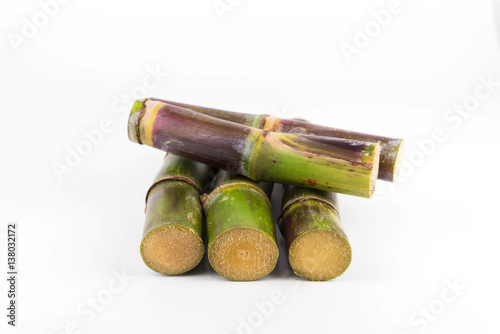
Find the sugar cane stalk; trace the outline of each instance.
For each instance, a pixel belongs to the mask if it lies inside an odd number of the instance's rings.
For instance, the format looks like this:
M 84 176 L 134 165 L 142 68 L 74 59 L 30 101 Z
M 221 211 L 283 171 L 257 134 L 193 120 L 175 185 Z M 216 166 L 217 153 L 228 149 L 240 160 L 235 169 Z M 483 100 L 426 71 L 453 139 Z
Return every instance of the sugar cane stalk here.
M 288 250 L 289 262 L 295 274 L 309 280 L 320 281 L 330 280 L 342 274 L 350 264 L 352 254 L 350 245 L 346 236 L 341 227 L 336 194 L 329 192 L 287 185 L 285 189 L 282 205 L 282 212 L 278 222 L 280 230 L 286 241 Z
M 245 177 L 219 170 L 216 181 L 216 187 L 210 195 L 204 195 L 202 198 L 207 224 L 208 259 L 213 269 L 222 276 L 235 281 L 247 281 L 260 279 L 270 273 L 275 267 L 278 257 L 278 250 L 274 225 L 269 197 L 272 190 L 272 183 L 256 183 Z
M 368 198 L 372 196 L 378 172 L 380 144 L 363 142 L 349 139 L 342 139 L 317 136 L 270 132 L 219 119 L 158 101 L 147 99 L 135 103 L 132 109 L 128 127 L 130 140 L 140 144 L 144 144 L 222 169 L 249 177 L 251 180 L 292 184 Z
M 201 260 L 205 250 L 202 238 L 202 222 L 203 212 L 199 198 L 204 186 L 210 179 L 210 167 L 206 165 L 167 153 L 160 170 L 146 196 L 146 216 L 143 237 L 140 247 L 140 253 L 146 265 L 156 272 L 169 275 L 175 275 L 184 273 L 195 267 Z
M 362 133 L 323 126 L 299 120 L 293 120 L 278 118 L 263 114 L 251 114 L 239 113 L 211 108 L 157 99 L 160 101 L 182 107 L 210 116 L 254 127 L 260 128 L 267 131 L 289 133 L 304 134 L 357 140 L 368 142 L 377 142 L 381 144 L 380 164 L 378 178 L 386 181 L 395 182 L 398 176 L 403 157 L 403 153 L 404 143 L 403 139 L 393 138 Z

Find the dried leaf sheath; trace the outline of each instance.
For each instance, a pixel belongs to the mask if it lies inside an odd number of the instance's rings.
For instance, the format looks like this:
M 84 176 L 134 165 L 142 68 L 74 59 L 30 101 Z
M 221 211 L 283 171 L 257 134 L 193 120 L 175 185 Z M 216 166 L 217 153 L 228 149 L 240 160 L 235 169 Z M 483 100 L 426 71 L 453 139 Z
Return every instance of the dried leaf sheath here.
M 203 214 L 199 197 L 204 185 L 209 181 L 211 167 L 206 165 L 176 156 L 169 153 L 165 158 L 160 171 L 155 179 L 146 196 L 146 217 L 143 237 L 140 248 L 141 255 L 146 265 L 153 270 L 163 274 L 174 275 L 185 273 L 195 267 L 200 261 L 204 253 L 204 245 L 202 239 L 202 220 Z
M 378 178 L 386 181 L 395 182 L 398 176 L 403 157 L 404 139 L 392 138 L 345 130 L 323 126 L 306 122 L 299 120 L 293 120 L 278 118 L 263 114 L 250 114 L 240 113 L 216 109 L 181 103 L 157 99 L 159 101 L 189 109 L 206 115 L 262 129 L 267 131 L 300 134 L 308 134 L 313 135 L 356 140 L 368 142 L 377 142 L 381 144 L 380 164 Z
M 132 141 L 144 144 L 190 159 L 246 176 L 255 181 L 277 182 L 304 186 L 368 198 L 372 196 L 377 176 L 380 151 L 380 144 L 326 137 L 269 132 L 208 116 L 187 109 L 148 99 L 134 105 L 129 121 L 129 136 Z

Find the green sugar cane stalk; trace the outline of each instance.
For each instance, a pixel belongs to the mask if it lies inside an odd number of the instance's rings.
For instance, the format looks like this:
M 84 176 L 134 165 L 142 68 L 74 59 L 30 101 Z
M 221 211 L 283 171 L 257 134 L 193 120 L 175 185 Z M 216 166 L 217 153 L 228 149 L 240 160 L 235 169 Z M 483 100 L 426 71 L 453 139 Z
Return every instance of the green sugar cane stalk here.
M 212 168 L 207 165 L 189 160 L 172 154 L 167 154 L 163 162 L 162 166 L 146 196 L 146 216 L 143 236 L 140 248 L 141 255 L 146 265 L 155 271 L 164 274 L 175 275 L 184 273 L 194 268 L 201 260 L 204 253 L 204 245 L 202 239 L 202 224 L 203 212 L 199 197 L 205 184 L 210 181 L 210 172 Z
M 208 195 L 203 195 L 202 200 L 207 222 L 207 247 L 209 262 L 215 271 L 226 278 L 237 281 L 248 281 L 260 279 L 270 273 L 275 267 L 278 257 L 278 249 L 274 225 L 269 197 L 272 191 L 272 183 L 256 183 L 245 177 L 220 170 L 217 175 L 215 189 Z
M 282 212 L 278 222 L 279 228 L 286 241 L 288 252 L 289 262 L 295 274 L 309 280 L 320 281 L 330 280 L 342 274 L 348 267 L 351 261 L 352 253 L 348 240 L 340 225 L 340 218 L 338 210 L 337 197 L 335 193 L 288 185 L 285 189 L 282 205 Z

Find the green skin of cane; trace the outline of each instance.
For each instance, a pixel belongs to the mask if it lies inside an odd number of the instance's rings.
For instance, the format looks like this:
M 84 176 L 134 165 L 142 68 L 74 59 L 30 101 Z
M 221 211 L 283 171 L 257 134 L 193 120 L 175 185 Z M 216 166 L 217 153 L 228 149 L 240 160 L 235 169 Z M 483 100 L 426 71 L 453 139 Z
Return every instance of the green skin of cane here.
M 216 272 L 229 279 L 243 281 L 259 279 L 270 273 L 275 267 L 278 256 L 278 249 L 274 225 L 269 198 L 273 185 L 269 183 L 256 183 L 245 177 L 219 170 L 217 177 L 215 190 L 209 195 L 205 195 L 202 199 L 207 223 L 207 248 L 209 261 Z M 257 232 L 269 249 L 270 258 L 265 269 L 256 274 L 237 276 L 239 275 L 223 268 L 215 260 L 219 247 L 213 247 L 218 242 L 228 233 L 234 232 L 236 230 Z M 235 272 L 245 270 L 234 268 Z
M 154 99 L 162 102 L 182 107 L 210 116 L 241 124 L 262 129 L 267 131 L 288 133 L 303 134 L 350 139 L 368 142 L 377 142 L 381 144 L 381 149 L 378 179 L 391 182 L 395 182 L 399 173 L 403 155 L 404 143 L 404 139 L 393 138 L 351 131 L 333 128 L 310 123 L 306 121 L 294 119 L 291 120 L 278 118 L 263 114 L 248 114 L 222 110 L 158 99 Z
M 146 216 L 143 237 L 141 244 L 141 254 L 146 264 L 153 270 L 166 274 L 180 274 L 193 268 L 201 260 L 204 250 L 202 238 L 202 226 L 203 212 L 199 197 L 204 185 L 210 180 L 211 168 L 212 167 L 167 153 L 160 170 L 146 196 Z M 190 240 L 195 243 L 192 247 L 199 250 L 199 259 L 194 260 L 190 267 L 170 270 L 158 265 L 155 261 L 146 255 L 147 246 L 168 229 L 178 229 L 191 236 Z
M 246 176 L 255 181 L 276 182 L 303 186 L 368 198 L 372 196 L 378 171 L 378 161 L 380 153 L 380 144 L 325 137 L 269 132 L 208 116 L 187 109 L 148 99 L 134 104 L 129 121 L 129 137 L 132 141 L 150 146 L 222 169 Z
M 338 207 L 336 194 L 329 192 L 294 186 L 286 186 L 282 204 L 282 213 L 279 219 L 278 224 L 281 232 L 285 239 L 289 254 L 290 264 L 297 275 L 310 280 L 330 280 L 342 274 L 348 267 L 351 261 L 352 253 L 348 240 L 340 225 L 340 217 L 337 208 Z M 333 268 L 326 274 L 319 275 L 313 271 L 308 271 L 296 267 L 294 261 L 294 252 L 298 252 L 299 239 L 314 231 L 326 231 L 334 235 L 337 242 L 340 246 L 340 252 L 342 255 L 338 261 L 333 262 L 331 260 L 321 264 L 321 267 L 329 266 Z M 322 243 L 322 247 L 327 246 Z

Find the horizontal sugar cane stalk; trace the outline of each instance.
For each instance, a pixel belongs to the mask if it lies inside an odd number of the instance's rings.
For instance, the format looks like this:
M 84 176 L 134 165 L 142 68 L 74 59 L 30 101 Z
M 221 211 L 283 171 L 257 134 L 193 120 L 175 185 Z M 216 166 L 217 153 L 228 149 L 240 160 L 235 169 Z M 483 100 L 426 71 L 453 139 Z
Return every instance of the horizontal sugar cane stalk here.
M 393 138 L 345 130 L 323 126 L 296 119 L 286 119 L 274 117 L 264 114 L 248 114 L 222 110 L 181 103 L 158 99 L 156 100 L 186 108 L 210 116 L 245 125 L 263 129 L 267 131 L 289 133 L 304 134 L 349 139 L 370 142 L 377 142 L 381 144 L 380 164 L 378 178 L 386 181 L 395 182 L 398 176 L 403 157 L 404 139 Z
M 202 200 L 207 223 L 207 245 L 209 262 L 214 270 L 222 276 L 235 281 L 247 281 L 260 279 L 270 273 L 275 267 L 279 255 L 269 197 L 272 191 L 273 183 L 256 183 L 245 177 L 220 170 L 217 175 L 215 189 L 211 194 L 202 196 Z
M 211 168 L 212 167 L 167 153 L 160 170 L 146 196 L 146 217 L 142 242 L 140 248 L 140 253 L 146 265 L 156 272 L 169 275 L 175 275 L 184 273 L 194 268 L 201 260 L 205 250 L 202 238 L 202 221 L 203 213 L 201 203 L 199 198 L 205 184 L 210 181 Z
M 288 185 L 285 189 L 282 205 L 282 212 L 278 222 L 279 228 L 286 241 L 288 252 L 289 262 L 295 274 L 309 280 L 320 281 L 330 280 L 342 274 L 348 267 L 351 261 L 352 254 L 350 245 L 346 236 L 341 227 L 336 194 L 329 192 Z
M 253 180 L 291 184 L 368 198 L 372 196 L 378 173 L 380 150 L 380 144 L 344 139 L 317 136 L 270 132 L 201 114 L 184 108 L 167 104 L 155 100 L 147 99 L 143 101 L 137 101 L 133 106 L 129 120 L 128 131 L 131 141 L 153 147 L 218 168 L 246 176 Z

